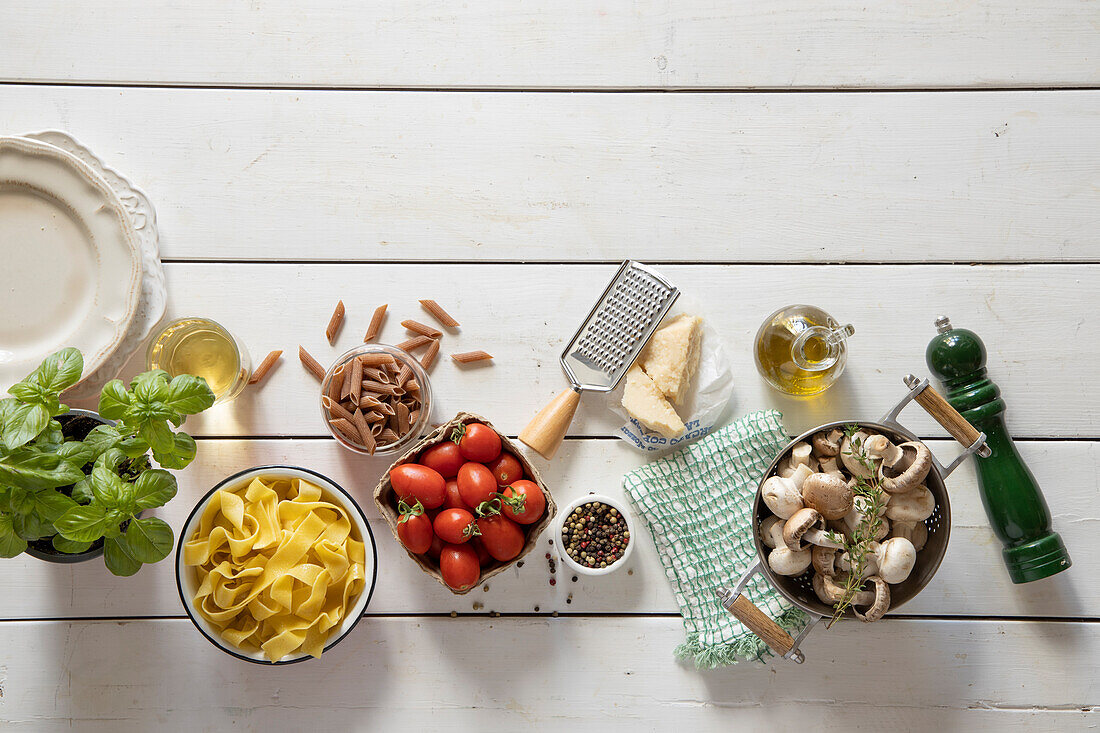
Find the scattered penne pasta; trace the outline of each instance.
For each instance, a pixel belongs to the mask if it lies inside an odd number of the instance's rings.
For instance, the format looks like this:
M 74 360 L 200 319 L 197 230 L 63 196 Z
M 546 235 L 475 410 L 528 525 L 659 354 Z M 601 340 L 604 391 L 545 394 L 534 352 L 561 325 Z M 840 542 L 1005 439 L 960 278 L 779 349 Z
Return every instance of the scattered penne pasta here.
M 276 350 L 270 352 L 264 359 L 253 373 L 248 383 L 251 384 L 257 384 L 263 380 L 268 373 L 281 357 L 283 350 Z
M 423 336 L 431 338 L 440 338 L 443 332 L 439 330 L 411 319 L 408 319 L 401 322 L 400 324 L 408 330 Z
M 395 345 L 398 348 L 408 352 L 432 343 L 437 343 L 435 340 L 429 337 L 421 335 Z
M 325 376 L 325 369 L 299 344 L 299 356 L 300 360 L 307 370 L 316 376 L 318 380 L 323 380 Z
M 330 345 L 334 344 L 337 335 L 342 325 L 345 315 L 345 307 L 341 299 L 339 300 L 330 319 L 325 331 L 326 337 Z
M 371 341 L 377 337 L 381 330 L 383 321 L 387 308 L 387 304 L 382 304 L 375 309 L 363 340 L 367 342 Z M 382 356 L 390 356 L 388 355 L 379 355 Z
M 456 353 L 451 354 L 451 358 L 457 363 L 463 364 L 489 360 L 493 358 L 490 354 L 482 350 L 475 351 Z
M 421 359 L 421 364 L 424 369 L 428 370 L 434 362 L 438 354 L 440 346 L 440 342 L 437 340 L 433 340 L 430 346 Z
M 429 312 L 441 325 L 450 328 L 458 327 L 460 324 L 441 307 L 436 301 L 428 299 L 421 299 L 419 301 L 423 308 Z

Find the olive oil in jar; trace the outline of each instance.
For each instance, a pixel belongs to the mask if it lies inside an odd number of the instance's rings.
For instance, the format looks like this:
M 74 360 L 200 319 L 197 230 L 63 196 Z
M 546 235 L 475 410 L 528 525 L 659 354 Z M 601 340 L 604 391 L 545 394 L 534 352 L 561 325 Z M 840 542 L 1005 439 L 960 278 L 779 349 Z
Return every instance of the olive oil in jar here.
M 191 317 L 171 322 L 152 342 L 147 352 L 147 365 L 149 369 L 164 369 L 172 378 L 181 374 L 189 374 L 204 378 L 219 403 L 230 400 L 237 396 L 247 383 L 252 368 L 248 353 L 228 331 L 216 322 L 205 318 Z
M 763 377 L 773 387 L 790 395 L 807 396 L 818 394 L 832 385 L 844 370 L 847 356 L 846 339 L 854 333 L 853 325 L 842 326 L 826 312 L 813 306 L 793 305 L 778 310 L 766 319 L 756 335 L 754 350 L 756 366 Z

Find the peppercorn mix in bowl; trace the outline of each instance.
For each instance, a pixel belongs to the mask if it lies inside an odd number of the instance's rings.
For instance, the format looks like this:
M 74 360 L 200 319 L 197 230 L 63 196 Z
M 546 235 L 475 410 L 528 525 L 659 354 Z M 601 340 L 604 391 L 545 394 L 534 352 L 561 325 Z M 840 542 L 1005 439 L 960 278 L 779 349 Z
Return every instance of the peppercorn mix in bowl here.
M 609 574 L 623 566 L 632 553 L 635 542 L 634 524 L 623 502 L 607 496 L 593 493 L 581 497 L 568 504 L 562 511 L 556 534 L 561 544 L 562 560 L 571 570 L 579 574 L 596 576 Z

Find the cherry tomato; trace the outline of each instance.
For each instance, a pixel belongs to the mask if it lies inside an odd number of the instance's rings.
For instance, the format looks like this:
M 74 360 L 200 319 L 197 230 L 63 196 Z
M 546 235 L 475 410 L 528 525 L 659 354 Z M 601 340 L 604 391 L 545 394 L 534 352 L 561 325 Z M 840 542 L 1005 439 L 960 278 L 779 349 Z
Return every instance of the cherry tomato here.
M 462 455 L 458 446 L 452 441 L 448 440 L 430 447 L 423 451 L 420 456 L 419 463 L 436 471 L 446 479 L 454 478 L 457 474 L 459 469 L 466 459 Z
M 497 459 L 488 463 L 487 466 L 493 474 L 499 486 L 506 486 L 513 483 L 518 480 L 522 479 L 524 475 L 522 467 L 518 459 L 512 454 L 508 452 L 502 452 Z
M 404 546 L 411 552 L 415 554 L 422 554 L 429 551 L 435 537 L 431 521 L 424 513 L 416 515 L 407 514 L 402 517 L 397 526 L 398 536 Z
M 498 514 L 479 518 L 476 523 L 481 532 L 481 540 L 489 554 L 495 559 L 501 561 L 509 561 L 515 558 L 523 548 L 524 542 L 524 535 L 520 526 L 502 515 Z
M 457 479 L 458 487 L 462 499 L 469 508 L 477 508 L 480 504 L 493 498 L 497 490 L 497 483 L 491 471 L 481 463 L 467 462 L 460 468 Z
M 433 530 L 444 542 L 455 544 L 465 543 L 473 537 L 478 530 L 472 513 L 465 509 L 459 508 L 443 509 L 433 522 Z
M 467 509 L 468 508 L 463 500 L 459 491 L 457 479 L 447 479 L 445 486 L 445 499 L 442 506 L 444 509 L 451 508 Z
M 454 438 L 463 457 L 470 461 L 485 463 L 493 461 L 501 454 L 501 438 L 493 429 L 481 423 L 473 422 L 455 429 Z
M 445 543 L 437 536 L 434 536 L 430 547 L 427 552 L 427 555 L 438 560 Z
M 389 473 L 391 483 L 398 497 L 407 500 L 411 498 L 419 501 L 425 509 L 434 509 L 439 507 L 443 504 L 445 496 L 445 481 L 441 475 L 433 469 L 416 464 L 403 464 L 392 469 Z
M 527 480 L 520 480 L 514 482 L 502 491 L 502 511 L 503 515 L 520 524 L 527 525 L 536 522 L 544 513 L 546 504 L 543 492 L 534 482 Z
M 480 577 L 480 565 L 476 551 L 467 544 L 445 544 L 440 555 L 440 569 L 445 583 L 454 590 L 465 590 L 475 585 Z
M 469 543 L 477 553 L 481 567 L 484 567 L 494 561 L 485 548 L 480 536 L 473 538 Z

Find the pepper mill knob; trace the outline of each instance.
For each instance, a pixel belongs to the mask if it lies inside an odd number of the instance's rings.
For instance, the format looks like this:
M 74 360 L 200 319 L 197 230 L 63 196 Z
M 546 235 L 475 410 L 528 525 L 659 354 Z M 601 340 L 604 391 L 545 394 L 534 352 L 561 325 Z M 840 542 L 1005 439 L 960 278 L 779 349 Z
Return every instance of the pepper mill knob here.
M 934 321 L 938 332 L 926 348 L 926 360 L 930 371 L 943 382 L 945 398 L 976 428 L 984 432 L 991 452 L 988 457 L 976 456 L 975 463 L 982 500 L 993 531 L 1003 544 L 1003 557 L 1013 583 L 1026 583 L 1053 575 L 1070 567 L 1071 560 L 1061 538 L 1051 527 L 1051 516 L 1044 497 L 1034 477 L 1020 456 L 1009 434 L 1003 418 L 1006 406 L 998 386 L 986 376 L 987 351 L 983 342 L 974 332 L 953 327 L 946 316 L 940 316 Z

